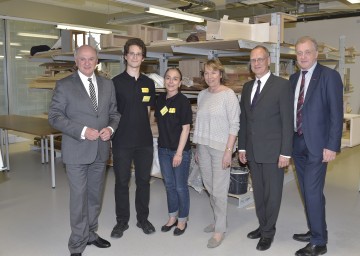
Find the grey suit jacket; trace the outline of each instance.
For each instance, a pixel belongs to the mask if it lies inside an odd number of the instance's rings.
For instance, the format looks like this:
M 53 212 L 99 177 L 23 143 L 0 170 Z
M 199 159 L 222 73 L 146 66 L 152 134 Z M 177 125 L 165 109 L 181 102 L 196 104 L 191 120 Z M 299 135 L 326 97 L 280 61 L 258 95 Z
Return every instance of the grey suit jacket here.
M 240 119 L 240 127 L 238 139 L 239 150 L 246 150 L 247 154 L 247 159 L 259 163 L 277 163 L 280 155 L 291 156 L 292 150 L 292 141 L 294 130 L 293 126 L 294 104 L 292 88 L 289 81 L 271 74 L 260 94 L 255 107 L 251 110 L 251 92 L 255 81 L 253 80 L 245 84 L 242 91 L 240 106 L 241 110 Z
M 93 141 L 81 139 L 81 132 L 85 126 L 99 130 L 108 126 L 116 130 L 120 119 L 120 115 L 117 111 L 117 107 L 114 86 L 111 80 L 96 75 L 98 90 L 98 111 L 94 110 L 91 100 L 77 72 L 57 82 L 50 106 L 48 117 L 50 125 L 63 133 L 62 138 L 62 156 L 64 164 L 88 164 L 93 162 L 99 153 L 99 159 L 105 162 L 109 157 L 110 141 L 105 142 L 100 139 Z

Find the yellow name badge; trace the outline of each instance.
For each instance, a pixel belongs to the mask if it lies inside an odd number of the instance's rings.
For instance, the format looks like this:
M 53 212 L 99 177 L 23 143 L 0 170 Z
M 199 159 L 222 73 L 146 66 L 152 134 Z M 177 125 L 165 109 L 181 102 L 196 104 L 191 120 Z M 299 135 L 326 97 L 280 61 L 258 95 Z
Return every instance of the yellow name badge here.
M 151 97 L 149 96 L 143 96 L 142 102 L 149 102 Z
M 174 113 L 176 112 L 176 108 L 171 108 L 169 109 L 169 113 L 175 114 Z
M 149 93 L 149 88 L 141 88 L 143 94 L 144 93 Z
M 160 112 L 162 116 L 166 114 L 168 111 L 168 109 L 165 105 L 160 111 Z

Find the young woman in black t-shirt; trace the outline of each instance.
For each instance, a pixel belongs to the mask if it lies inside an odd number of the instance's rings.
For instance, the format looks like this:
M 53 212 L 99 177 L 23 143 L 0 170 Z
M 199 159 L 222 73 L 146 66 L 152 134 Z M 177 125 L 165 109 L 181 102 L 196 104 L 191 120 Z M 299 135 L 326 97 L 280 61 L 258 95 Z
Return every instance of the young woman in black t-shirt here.
M 190 204 L 188 187 L 187 183 L 188 179 L 191 156 L 190 143 L 189 138 L 190 126 L 192 123 L 192 115 L 190 101 L 178 90 L 181 85 L 182 75 L 179 69 L 175 68 L 169 68 L 166 72 L 164 78 L 164 82 L 166 89 L 166 93 L 159 95 L 156 105 L 155 114 L 159 130 L 158 149 L 159 159 L 161 171 L 166 189 L 169 217 L 168 221 L 160 230 L 166 232 L 170 231 L 172 227 L 176 227 L 174 231 L 175 236 L 181 235 L 186 231 Z

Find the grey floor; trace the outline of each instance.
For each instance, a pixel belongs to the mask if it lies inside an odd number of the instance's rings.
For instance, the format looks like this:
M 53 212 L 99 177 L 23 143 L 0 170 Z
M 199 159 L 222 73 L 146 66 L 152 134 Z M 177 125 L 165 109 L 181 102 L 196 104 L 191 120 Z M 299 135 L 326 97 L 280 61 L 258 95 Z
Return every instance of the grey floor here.
M 115 222 L 113 189 L 114 185 L 114 175 L 111 167 L 107 173 L 103 207 L 100 217 L 98 234 L 112 243 L 109 249 L 100 249 L 89 245 L 83 254 L 85 256 L 152 255 L 170 255 L 175 256 L 194 255 L 252 255 L 294 255 L 294 252 L 306 244 L 292 240 L 293 233 L 307 231 L 301 202 L 295 180 L 291 181 L 284 185 L 283 200 L 274 243 L 268 251 L 260 252 L 255 249 L 257 241 L 247 239 L 246 234 L 258 226 L 253 204 L 243 208 L 237 208 L 237 199 L 229 198 L 228 215 L 228 231 L 222 245 L 214 250 L 205 247 L 210 236 L 201 230 L 211 222 L 212 216 L 207 195 L 190 189 L 191 202 L 190 217 L 185 235 L 174 237 L 171 232 L 163 234 L 159 229 L 167 220 L 166 196 L 162 180 L 153 177 L 151 186 L 150 220 L 158 230 L 154 235 L 145 235 L 136 225 L 134 206 L 135 185 L 131 183 L 131 205 L 132 209 L 130 227 L 119 240 L 110 238 L 110 233 Z M 45 255 L 60 256 L 68 255 L 67 242 L 70 232 L 68 206 L 69 193 L 64 169 L 60 159 L 56 159 L 56 189 L 50 189 L 50 165 L 41 165 L 39 152 L 29 150 L 29 141 L 10 145 L 11 172 L 0 172 L 0 256 L 41 256 Z M 329 234 L 328 255 L 360 255 L 360 199 L 358 190 L 360 179 L 360 146 L 350 149 L 345 149 L 328 168 L 325 193 L 327 198 L 327 218 Z

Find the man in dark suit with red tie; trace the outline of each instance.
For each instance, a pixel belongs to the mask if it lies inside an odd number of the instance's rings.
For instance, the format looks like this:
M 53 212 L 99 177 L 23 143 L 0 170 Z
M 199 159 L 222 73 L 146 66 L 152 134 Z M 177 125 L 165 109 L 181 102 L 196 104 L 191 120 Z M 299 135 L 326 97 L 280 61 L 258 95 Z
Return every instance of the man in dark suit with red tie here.
M 293 123 L 293 92 L 289 81 L 280 77 L 273 75 L 269 70 L 270 60 L 269 51 L 263 46 L 257 46 L 250 52 L 250 58 L 251 68 L 257 78 L 245 84 L 242 92 L 240 105 L 241 109 L 239 139 L 238 145 L 239 149 L 239 160 L 243 163 L 248 162 L 252 179 L 253 188 L 256 212 L 259 222 L 259 227 L 246 236 L 251 239 L 259 239 L 256 249 L 262 251 L 266 250 L 270 248 L 276 231 L 276 225 L 281 203 L 284 175 L 284 167 L 288 166 L 292 151 Z
M 340 151 L 343 121 L 343 85 L 339 73 L 327 67 L 323 66 L 317 62 L 318 52 L 318 47 L 317 43 L 313 38 L 305 36 L 299 39 L 296 44 L 297 63 L 301 70 L 290 77 L 290 81 L 293 87 L 295 94 L 294 109 L 294 138 L 293 157 L 295 164 L 298 181 L 305 208 L 309 231 L 304 234 L 294 234 L 293 238 L 298 241 L 309 242 L 306 246 L 295 253 L 296 256 L 321 255 L 327 252 L 327 244 L 328 240 L 325 216 L 325 197 L 323 192 L 324 188 L 327 163 L 335 159 L 336 153 Z

